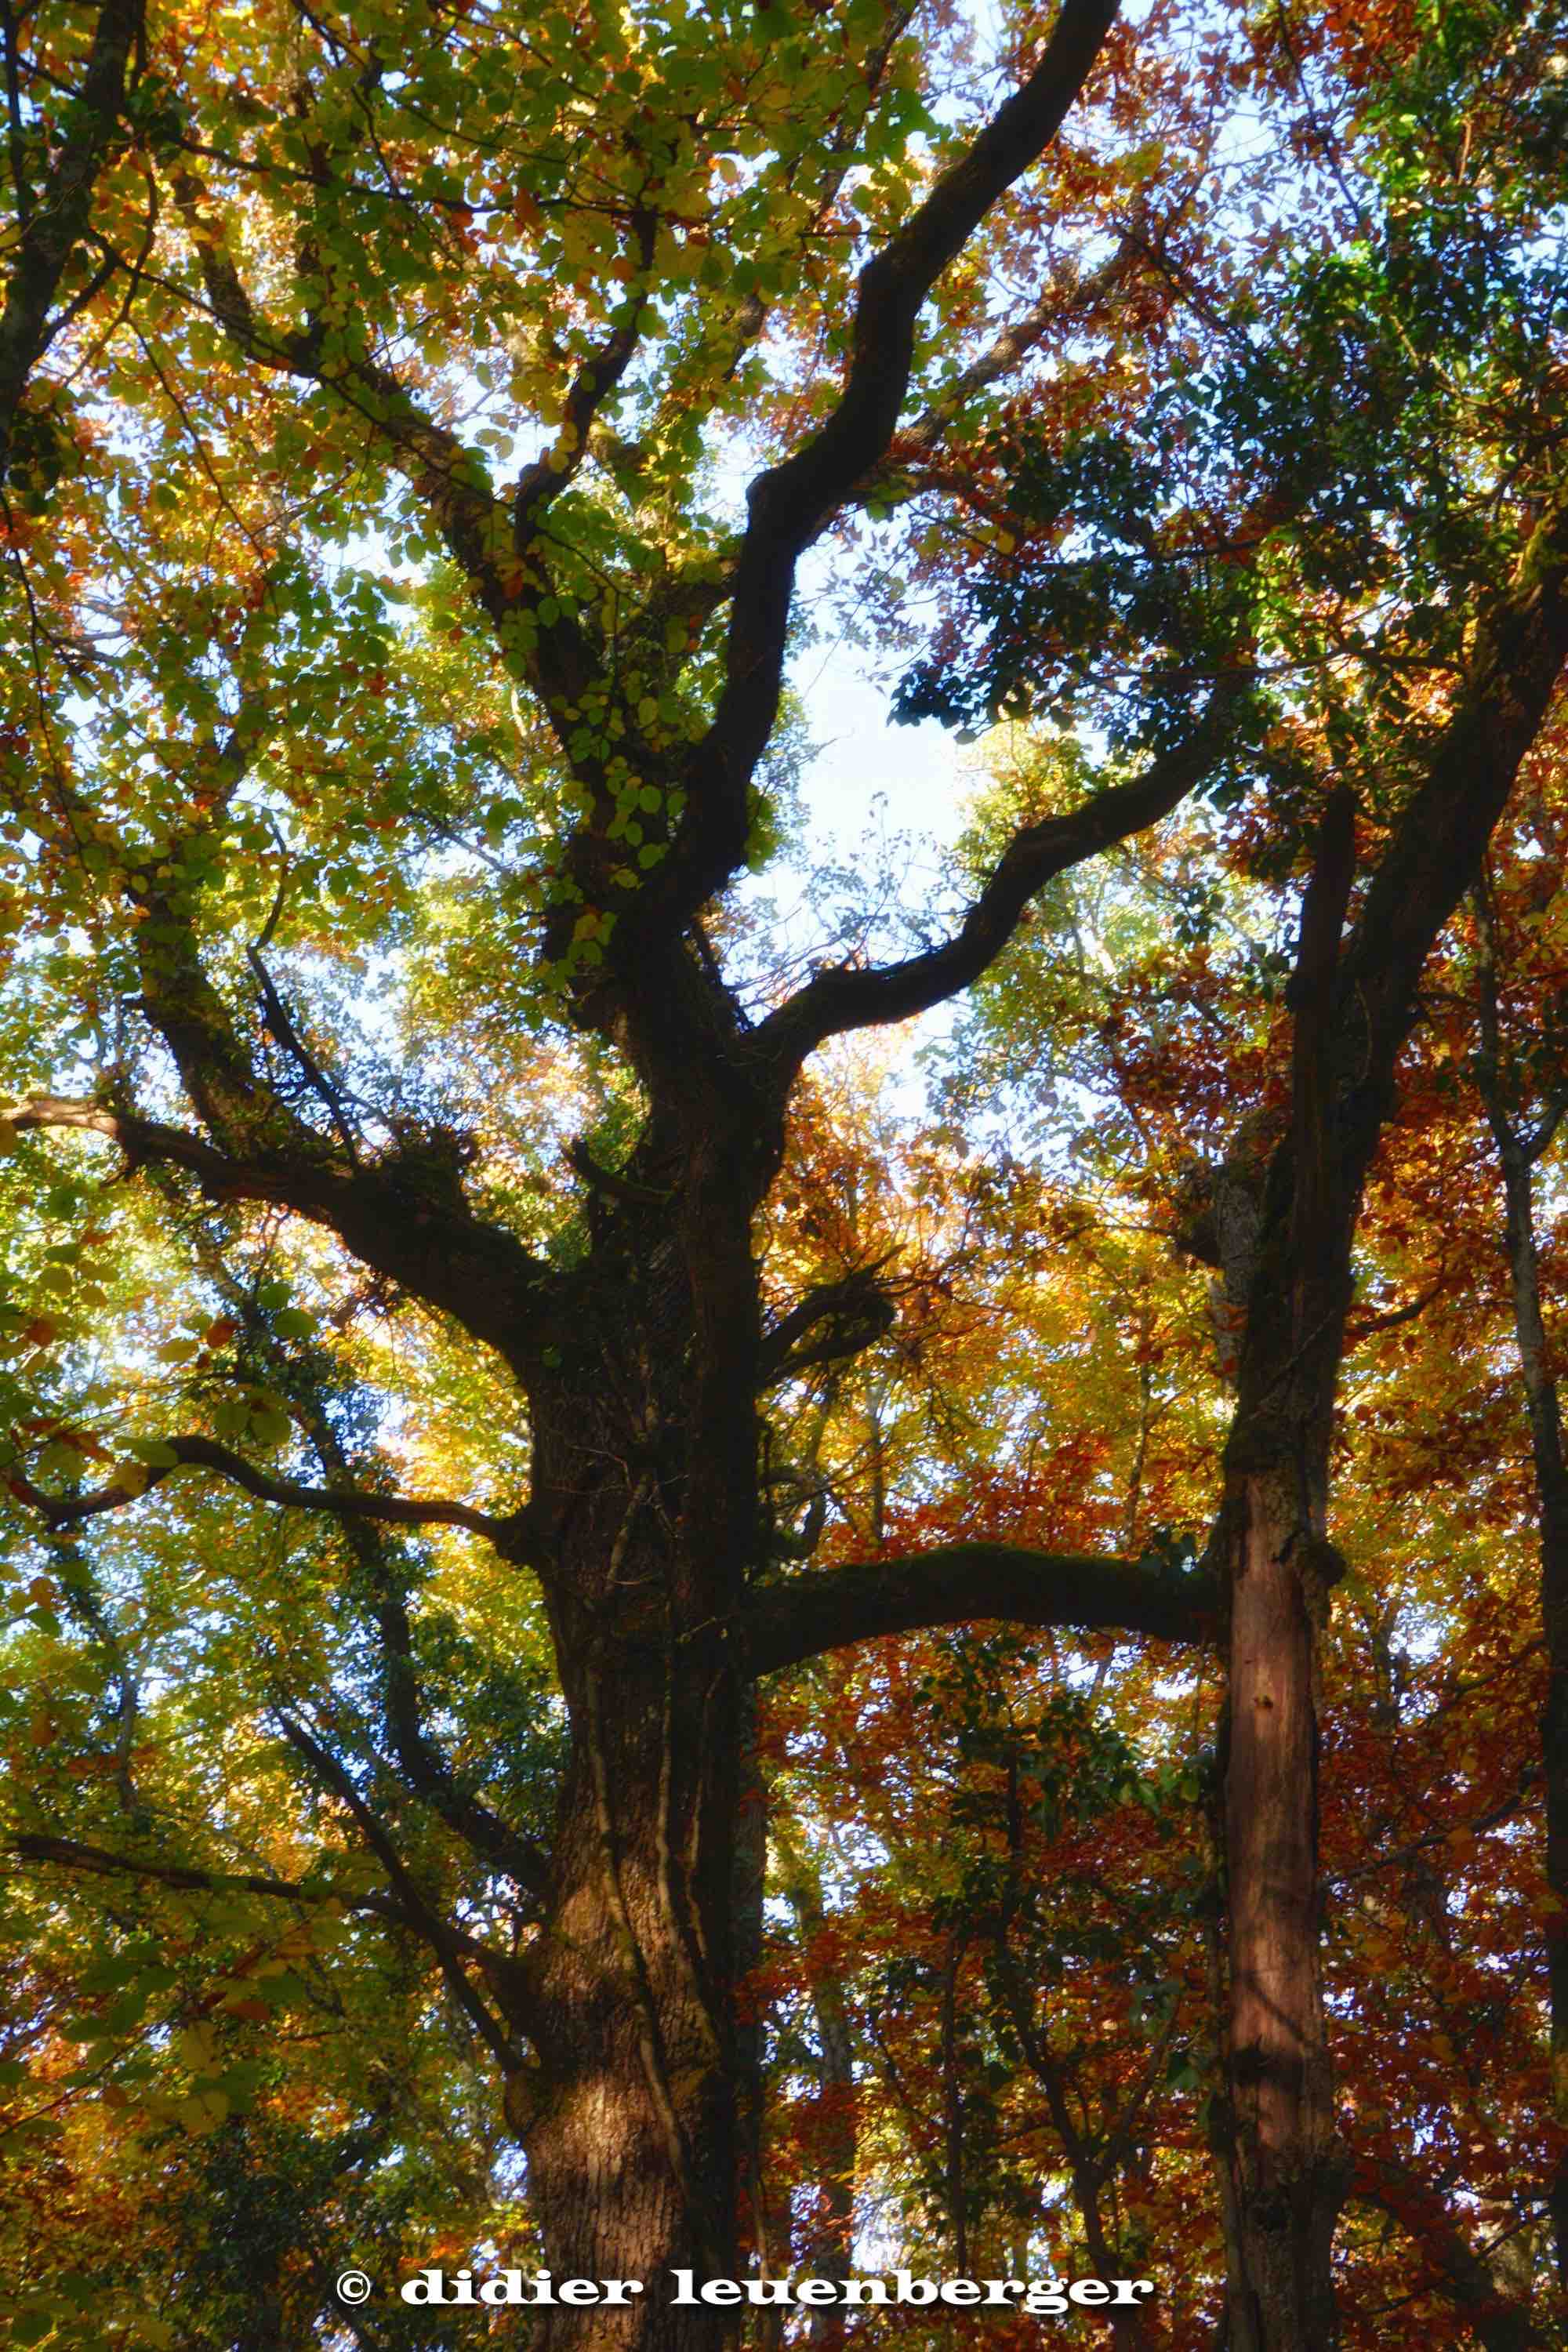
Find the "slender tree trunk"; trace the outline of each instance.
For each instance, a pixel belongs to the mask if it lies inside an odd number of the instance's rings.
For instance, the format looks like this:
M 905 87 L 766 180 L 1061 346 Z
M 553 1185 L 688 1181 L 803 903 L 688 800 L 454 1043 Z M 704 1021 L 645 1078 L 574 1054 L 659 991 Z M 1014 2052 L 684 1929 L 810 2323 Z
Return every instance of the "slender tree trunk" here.
M 1228 1909 L 1227 2129 L 1234 2215 L 1229 2307 L 1231 2352 L 1328 2352 L 1338 2337 L 1331 2265 L 1333 2235 L 1349 2171 L 1335 2135 L 1331 2073 L 1321 1984 L 1318 1850 L 1318 1650 L 1331 1584 L 1343 1567 L 1326 1538 L 1329 1452 L 1361 1177 L 1347 1172 L 1335 1114 L 1333 1000 L 1339 945 L 1353 871 L 1352 806 L 1342 793 L 1327 804 L 1305 899 L 1291 998 L 1295 1017 L 1290 1129 L 1270 1161 L 1255 1232 L 1239 1225 L 1226 1285 L 1247 1299 L 1217 1540 L 1229 1593 L 1227 1718 L 1224 1810 Z
M 1532 1170 L 1558 1121 L 1551 1116 L 1532 1148 L 1510 1115 L 1502 1072 L 1493 919 L 1484 881 L 1474 897 L 1481 955 L 1479 1087 L 1500 1162 L 1505 1195 L 1505 1247 L 1510 1271 L 1515 1331 L 1531 1438 L 1536 1493 L 1542 1612 L 1550 1675 L 1541 1727 L 1546 1822 L 1545 1871 L 1552 1906 L 1546 1925 L 1552 2105 L 1557 2122 L 1568 2132 L 1568 1486 L 1559 1389 L 1550 1358 L 1542 1306 L 1539 1256 L 1535 1234 Z M 1568 2288 L 1568 2144 L 1563 2146 L 1546 2184 L 1559 2282 Z
M 1568 2131 L 1568 1476 L 1556 1381 L 1549 1370 L 1540 1298 L 1538 1261 L 1531 1219 L 1531 1186 L 1528 1170 L 1515 1152 L 1504 1158 L 1508 1203 L 1508 1246 L 1537 1489 L 1542 1609 L 1550 1675 L 1541 1728 L 1546 1822 L 1545 1874 L 1552 1904 L 1546 1928 L 1551 2023 L 1551 2066 L 1553 2108 L 1559 2125 Z M 1568 2151 L 1563 2148 L 1547 2184 L 1559 2279 L 1568 2288 Z
M 1331 2074 L 1319 1972 L 1316 1645 L 1325 1598 L 1311 1563 L 1296 1475 L 1277 1470 L 1255 1472 L 1236 1481 L 1229 1511 L 1234 1544 L 1229 1663 L 1229 1723 L 1225 1813 L 1230 1895 L 1228 2062 L 1235 2200 L 1243 2280 L 1232 2282 L 1233 2352 L 1322 2352 L 1335 2338 L 1328 2261 L 1343 2183 L 1336 2152 Z
M 816 1861 L 785 1833 L 780 1840 L 783 1887 L 795 1916 L 816 2028 L 820 2099 L 817 2142 L 821 2157 L 816 2224 L 799 2267 L 806 2274 L 843 2277 L 851 2268 L 855 2219 L 855 2183 L 858 2139 L 854 2031 L 839 1970 L 813 1948 L 828 1925 Z M 842 2309 L 825 2307 L 811 2314 L 807 2339 L 822 2352 L 840 2352 L 847 2327 Z

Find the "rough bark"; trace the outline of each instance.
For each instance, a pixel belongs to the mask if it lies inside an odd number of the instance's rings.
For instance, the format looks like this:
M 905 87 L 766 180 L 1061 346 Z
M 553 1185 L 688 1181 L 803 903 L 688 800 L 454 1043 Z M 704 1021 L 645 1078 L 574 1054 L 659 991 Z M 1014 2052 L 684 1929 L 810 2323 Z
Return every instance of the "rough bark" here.
M 1336 1563 L 1326 1539 L 1328 1451 L 1334 1387 L 1349 1298 L 1352 1216 L 1328 1114 L 1329 1054 L 1335 963 L 1353 873 L 1352 808 L 1342 793 L 1327 804 L 1303 907 L 1292 997 L 1296 1014 L 1289 1135 L 1269 1168 L 1259 1226 L 1231 1223 L 1251 1266 L 1226 1265 L 1226 1282 L 1249 1298 L 1219 1530 L 1229 1591 L 1228 1677 L 1224 1813 L 1228 1888 L 1228 2127 L 1241 2275 L 1230 2281 L 1230 2324 L 1237 2352 L 1320 2352 L 1335 2336 L 1329 2259 L 1342 2187 L 1318 1963 L 1317 1641 Z
M 1342 2186 L 1319 1970 L 1316 1639 L 1325 1612 L 1321 1580 L 1304 1558 L 1311 1549 L 1294 1465 L 1242 1474 L 1233 1487 L 1234 1538 L 1226 1827 L 1230 1890 L 1228 2052 L 1232 2146 L 1243 2278 L 1232 2282 L 1232 2342 L 1259 2352 L 1318 2352 L 1335 2339 L 1328 2263 Z
M 596 1203 L 593 1280 L 580 1288 L 571 1334 L 533 1369 L 534 1521 L 530 1551 L 542 1576 L 573 1738 L 554 1837 L 545 1928 L 530 1953 L 531 2032 L 539 2063 L 511 2096 L 549 2264 L 561 2275 L 642 2279 L 646 2291 L 621 2310 L 550 2312 L 539 2342 L 668 2352 L 731 2340 L 725 2314 L 670 2305 L 669 2271 L 734 2276 L 740 2195 L 733 1912 L 745 1690 L 730 1619 L 758 1544 L 756 1373 L 761 1319 L 748 1233 L 755 1190 L 724 1159 L 725 1126 L 707 1106 L 679 1171 L 696 1220 L 632 1198 Z

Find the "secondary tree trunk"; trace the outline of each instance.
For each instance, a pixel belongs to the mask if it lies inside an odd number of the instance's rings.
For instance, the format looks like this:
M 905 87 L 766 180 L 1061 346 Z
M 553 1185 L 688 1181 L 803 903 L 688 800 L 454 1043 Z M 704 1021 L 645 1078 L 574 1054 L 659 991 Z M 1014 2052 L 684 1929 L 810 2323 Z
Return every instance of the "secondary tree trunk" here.
M 1515 1332 L 1531 1439 L 1536 1496 L 1542 1609 L 1549 1675 L 1541 1728 L 1546 1820 L 1545 1871 L 1552 1907 L 1546 1922 L 1552 2105 L 1557 2122 L 1568 2128 L 1568 1487 L 1559 1388 L 1546 1339 L 1535 1228 L 1532 1171 L 1559 1123 L 1560 1105 L 1547 1114 L 1536 1140 L 1528 1141 L 1510 1109 L 1503 1071 L 1492 907 L 1484 878 L 1474 897 L 1480 951 L 1480 1015 L 1482 1044 L 1478 1067 L 1480 1092 L 1499 1155 L 1505 1194 L 1505 1247 L 1510 1272 Z M 1551 2170 L 1546 2185 L 1559 2281 L 1568 2288 L 1568 2153 L 1565 2149 Z
M 1227 1580 L 1229 1667 L 1224 1808 L 1228 1906 L 1227 2130 L 1233 2221 L 1228 2301 L 1231 2352 L 1328 2352 L 1337 2337 L 1331 2266 L 1332 2237 L 1349 2172 L 1335 2137 L 1331 2067 L 1319 1970 L 1318 1794 L 1318 1643 L 1341 1563 L 1326 1538 L 1330 1433 L 1352 1279 L 1350 1258 L 1362 1171 L 1346 1164 L 1335 1113 L 1333 1003 L 1339 945 L 1353 871 L 1352 810 L 1347 795 L 1335 793 L 1325 810 L 1305 898 L 1291 997 L 1295 1014 L 1290 1125 L 1269 1161 L 1256 1226 L 1234 1218 L 1226 1287 L 1247 1300 L 1216 1546 Z
M 1324 1612 L 1324 1589 L 1294 1466 L 1247 1473 L 1235 1480 L 1227 1513 L 1232 1531 L 1228 1748 L 1224 1809 L 1230 1894 L 1228 2067 L 1233 2171 L 1242 2277 L 1231 2282 L 1233 2352 L 1321 2352 L 1335 2340 L 1329 2257 L 1344 2180 L 1335 2142 L 1331 2073 L 1319 1974 L 1316 1643 Z

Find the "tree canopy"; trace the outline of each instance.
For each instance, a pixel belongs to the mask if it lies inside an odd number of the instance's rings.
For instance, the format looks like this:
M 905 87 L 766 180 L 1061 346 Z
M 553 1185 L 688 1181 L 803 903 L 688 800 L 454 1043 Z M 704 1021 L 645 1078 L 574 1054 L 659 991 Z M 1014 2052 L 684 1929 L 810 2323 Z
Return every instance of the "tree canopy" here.
M 5 11 L 7 170 L 0 208 L 0 1524 L 5 1530 L 0 2342 L 96 2352 L 443 2351 L 483 2329 L 547 2352 L 1036 2344 L 1028 2311 L 680 2304 L 669 2277 L 1149 2278 L 1152 2296 L 1044 2323 L 1127 2352 L 1549 2347 L 1568 2325 L 1568 1491 L 1559 1395 L 1568 982 L 1566 19 L 1552 0 L 1146 0 L 973 10 L 891 0 L 16 0 Z M 825 661 L 950 736 L 953 830 L 932 848 L 889 738 L 885 841 L 833 839 L 812 686 Z M 647 2283 L 640 2298 L 521 2315 L 405 2302 L 406 2279 L 511 2268 Z

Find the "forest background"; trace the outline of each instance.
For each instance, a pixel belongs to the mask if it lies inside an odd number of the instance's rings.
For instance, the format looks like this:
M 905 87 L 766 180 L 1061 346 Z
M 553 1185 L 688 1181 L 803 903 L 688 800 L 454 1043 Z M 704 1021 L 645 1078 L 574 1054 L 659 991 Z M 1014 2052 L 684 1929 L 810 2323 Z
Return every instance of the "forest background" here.
M 450 2314 L 395 2300 L 414 2269 L 513 2263 L 592 2277 L 868 2270 L 1154 2277 L 1152 2306 L 1048 2324 L 1124 2352 L 1560 2345 L 1568 2315 L 1568 1494 L 1559 1404 L 1567 1025 L 1565 21 L 1552 5 L 1152 0 L 1142 8 L 499 0 L 9 0 L 0 334 L 0 812 L 6 1912 L 0 1934 L 0 2342 L 151 2352 L 522 2343 L 551 2352 L 720 2352 L 742 2323 L 700 2308 Z M 808 817 L 824 649 L 971 749 L 938 840 L 895 765 L 883 831 L 826 858 Z M 751 2314 L 744 2341 L 946 2350 L 979 2323 L 910 2312 Z M 992 2316 L 998 2348 L 1038 2342 L 1038 2320 Z

